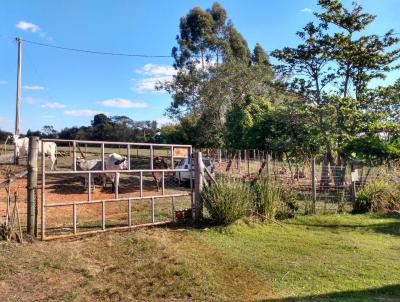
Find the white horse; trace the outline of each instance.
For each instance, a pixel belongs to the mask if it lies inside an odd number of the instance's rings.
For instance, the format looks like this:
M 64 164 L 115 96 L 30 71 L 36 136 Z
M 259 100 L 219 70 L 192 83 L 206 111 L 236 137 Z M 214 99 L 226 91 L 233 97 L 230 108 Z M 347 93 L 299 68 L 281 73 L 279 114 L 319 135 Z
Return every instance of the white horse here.
M 13 140 L 16 147 L 16 154 L 17 158 L 21 156 L 26 156 L 28 155 L 29 143 L 29 139 L 28 137 L 20 138 L 19 135 L 13 135 Z M 51 166 L 51 170 L 55 170 L 56 161 L 57 161 L 56 155 L 57 149 L 57 145 L 53 142 L 45 142 L 43 143 L 44 153 L 45 155 L 49 156 L 52 164 Z M 42 145 L 40 141 L 39 142 L 39 154 L 43 153 L 42 152 Z

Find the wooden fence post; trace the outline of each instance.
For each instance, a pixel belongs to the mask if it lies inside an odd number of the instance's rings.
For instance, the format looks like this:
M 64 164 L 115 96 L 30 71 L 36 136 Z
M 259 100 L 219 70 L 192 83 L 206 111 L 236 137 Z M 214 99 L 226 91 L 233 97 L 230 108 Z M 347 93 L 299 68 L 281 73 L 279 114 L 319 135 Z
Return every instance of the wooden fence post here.
M 202 153 L 200 152 L 195 152 L 194 154 L 195 182 L 195 187 L 194 212 L 194 216 L 193 214 L 194 221 L 200 221 L 203 217 L 203 207 L 202 196 L 204 177 L 205 177 L 204 172 L 204 166 L 202 158 Z
M 28 198 L 27 203 L 27 233 L 33 237 L 37 234 L 37 201 L 36 194 L 37 186 L 38 164 L 39 137 L 34 136 L 29 138 L 28 163 L 28 175 L 27 194 Z
M 311 175 L 312 173 L 312 200 L 313 204 L 312 205 L 313 207 L 312 210 L 314 214 L 316 211 L 316 162 L 314 156 L 312 159 Z

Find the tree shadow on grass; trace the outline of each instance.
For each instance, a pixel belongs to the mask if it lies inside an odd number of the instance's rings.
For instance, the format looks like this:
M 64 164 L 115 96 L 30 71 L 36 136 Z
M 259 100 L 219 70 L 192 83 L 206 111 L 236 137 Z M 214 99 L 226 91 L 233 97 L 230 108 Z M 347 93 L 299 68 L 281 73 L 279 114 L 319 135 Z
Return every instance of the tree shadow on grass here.
M 277 298 L 261 300 L 263 302 L 288 302 L 323 301 L 343 301 L 347 302 L 376 301 L 382 301 L 389 302 L 400 301 L 400 284 L 391 285 L 378 288 L 374 288 L 362 290 L 349 291 L 343 292 L 331 293 L 319 295 L 313 295 L 300 297 L 282 298 Z
M 378 233 L 388 234 L 391 235 L 400 236 L 400 214 L 394 213 L 392 214 L 378 214 L 371 219 L 383 220 L 385 222 L 379 223 L 364 224 L 360 224 L 354 223 L 355 224 L 327 223 L 315 223 L 304 221 L 300 223 L 296 223 L 294 222 L 290 225 L 298 225 L 310 227 L 323 228 L 338 229 L 336 230 L 343 229 L 358 231 L 372 231 Z M 394 218 L 399 221 L 385 221 L 385 219 L 392 219 Z M 400 302 L 400 296 L 399 299 Z

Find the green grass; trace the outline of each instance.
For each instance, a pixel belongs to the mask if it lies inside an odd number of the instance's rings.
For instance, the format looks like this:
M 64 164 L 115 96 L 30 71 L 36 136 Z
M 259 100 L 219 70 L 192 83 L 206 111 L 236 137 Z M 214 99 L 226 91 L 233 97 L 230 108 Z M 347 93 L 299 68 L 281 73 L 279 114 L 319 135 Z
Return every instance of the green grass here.
M 213 229 L 206 232 L 200 232 L 197 238 L 211 246 L 216 246 L 222 252 L 226 252 L 234 259 L 247 267 L 260 278 L 272 284 L 272 288 L 277 292 L 287 297 L 310 297 L 322 295 L 320 300 L 325 301 L 331 297 L 333 299 L 341 292 L 340 301 L 373 301 L 377 293 L 367 291 L 387 286 L 391 291 L 396 285 L 397 297 L 400 297 L 400 259 L 399 255 L 400 247 L 400 219 L 365 215 L 333 215 L 331 216 L 306 216 L 286 221 L 285 227 L 277 225 L 264 225 L 254 224 L 249 226 L 242 224 L 237 224 L 224 229 Z M 348 291 L 355 291 L 355 293 L 343 294 Z
M 226 227 L 183 228 L 179 226 L 164 228 L 152 228 L 123 233 L 111 233 L 78 240 L 45 242 L 21 245 L 13 244 L 0 244 L 0 289 L 3 301 L 152 301 L 181 299 L 179 301 L 398 301 L 400 296 L 400 216 L 358 215 L 326 215 L 306 216 L 284 221 L 283 225 L 242 222 Z

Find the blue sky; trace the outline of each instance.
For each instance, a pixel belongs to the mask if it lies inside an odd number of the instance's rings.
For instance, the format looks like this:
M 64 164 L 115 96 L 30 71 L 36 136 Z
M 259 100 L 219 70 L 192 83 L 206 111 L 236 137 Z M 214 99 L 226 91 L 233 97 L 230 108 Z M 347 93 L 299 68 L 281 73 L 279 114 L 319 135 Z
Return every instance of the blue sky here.
M 17 1 L 0 0 L 0 129 L 14 131 L 17 47 L 12 38 L 19 36 L 27 40 L 68 47 L 103 51 L 158 55 L 170 55 L 178 30 L 179 18 L 187 13 L 194 6 L 209 8 L 214 1 L 171 0 L 113 1 L 88 0 L 84 1 Z M 126 115 L 135 120 L 154 120 L 165 122 L 166 118 L 163 114 L 170 101 L 168 94 L 154 90 L 153 83 L 159 79 L 167 79 L 173 74 L 171 58 L 114 57 L 70 52 L 37 46 L 25 43 L 23 47 L 23 57 L 21 130 L 41 129 L 43 125 L 52 125 L 57 129 L 69 126 L 89 124 L 95 113 L 102 112 L 112 115 Z M 317 10 L 316 1 L 298 0 L 294 1 L 234 0 L 219 2 L 227 9 L 228 15 L 252 48 L 258 41 L 267 50 L 296 45 L 298 41 L 294 33 L 313 18 L 312 11 Z M 368 13 L 377 14 L 376 20 L 367 32 L 381 34 L 391 28 L 400 33 L 400 21 L 397 0 L 364 0 L 360 1 Z M 399 77 L 399 73 L 392 73 L 385 82 L 390 83 Z M 349 5 L 352 1 L 343 1 Z

